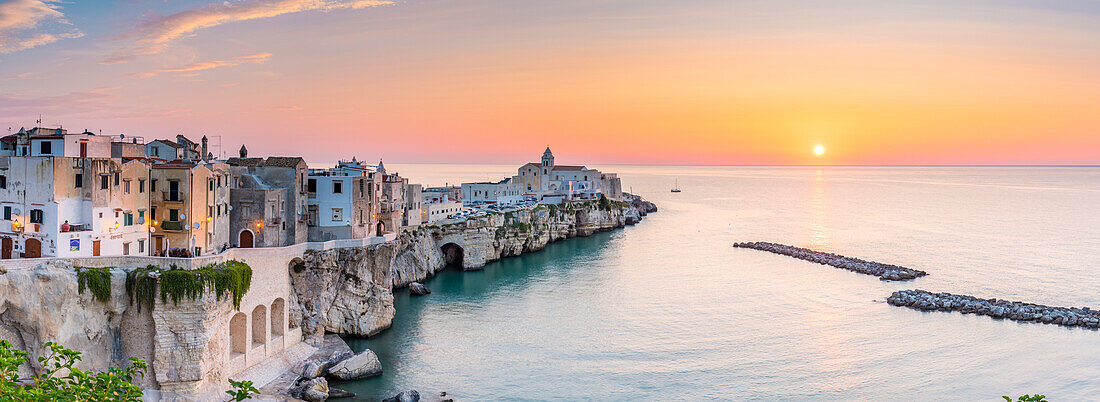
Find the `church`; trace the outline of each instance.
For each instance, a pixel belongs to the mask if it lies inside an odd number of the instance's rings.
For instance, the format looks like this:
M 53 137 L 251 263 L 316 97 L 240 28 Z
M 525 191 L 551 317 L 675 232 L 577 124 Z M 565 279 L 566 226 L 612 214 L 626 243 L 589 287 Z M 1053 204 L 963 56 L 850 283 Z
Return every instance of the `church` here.
M 525 164 L 518 169 L 517 175 L 512 178 L 512 183 L 520 188 L 520 192 L 527 198 L 534 198 L 540 201 L 554 202 L 564 200 L 591 200 L 598 199 L 600 194 L 612 200 L 621 200 L 622 196 L 621 181 L 615 173 L 603 173 L 598 170 L 576 165 L 556 165 L 554 155 L 548 146 L 544 152 L 539 163 L 534 162 Z

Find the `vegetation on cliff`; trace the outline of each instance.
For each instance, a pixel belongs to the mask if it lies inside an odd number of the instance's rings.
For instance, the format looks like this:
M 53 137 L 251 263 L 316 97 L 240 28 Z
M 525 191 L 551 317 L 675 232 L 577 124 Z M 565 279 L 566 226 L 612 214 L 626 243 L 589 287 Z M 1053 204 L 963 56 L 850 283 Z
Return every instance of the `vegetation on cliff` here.
M 142 389 L 131 382 L 138 376 L 144 376 L 148 366 L 142 359 L 130 358 L 131 364 L 125 368 L 111 368 L 103 372 L 85 371 L 73 366 L 81 360 L 81 353 L 52 342 L 44 344 L 50 351 L 49 355 L 37 358 L 45 371 L 42 375 L 29 378 L 18 378 L 19 367 L 26 363 L 28 352 L 16 349 L 7 340 L 0 340 L 0 400 L 29 401 L 45 400 L 64 401 L 141 401 Z
M 86 290 L 90 290 L 95 299 L 105 304 L 110 300 L 111 288 L 112 281 L 110 272 L 112 268 L 108 267 L 77 267 L 76 270 L 78 282 L 78 293 L 83 294 Z
M 139 312 L 143 303 L 151 309 L 155 303 L 155 291 L 158 281 L 160 285 L 160 296 L 162 304 L 171 300 L 175 305 L 185 297 L 191 300 L 198 299 L 207 289 L 213 289 L 217 298 L 221 298 L 228 293 L 232 295 L 234 307 L 239 310 L 240 301 L 250 288 L 252 271 L 246 263 L 234 260 L 204 266 L 194 270 L 186 270 L 173 266 L 167 270 L 151 265 L 128 272 L 126 280 L 126 290 L 131 304 L 138 303 Z

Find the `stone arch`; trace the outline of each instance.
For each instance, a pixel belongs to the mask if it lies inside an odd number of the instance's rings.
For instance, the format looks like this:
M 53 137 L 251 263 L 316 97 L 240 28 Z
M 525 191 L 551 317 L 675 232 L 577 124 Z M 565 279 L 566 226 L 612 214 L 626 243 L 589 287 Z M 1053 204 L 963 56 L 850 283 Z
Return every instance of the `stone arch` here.
M 247 332 L 247 318 L 244 313 L 238 312 L 230 319 L 230 337 L 231 353 L 245 353 L 248 347 Z
M 254 347 L 259 345 L 256 344 L 264 344 L 267 340 L 267 311 L 265 305 L 260 305 L 255 307 L 252 313 L 252 342 Z
M 456 243 L 451 242 L 443 245 L 441 249 L 446 268 L 455 267 L 460 269 L 464 269 L 464 249 Z
M 383 221 L 379 221 L 378 225 L 377 226 L 376 236 L 383 236 L 385 232 L 385 225 Z
M 294 274 L 299 273 L 305 270 L 305 264 L 303 259 L 298 257 L 294 257 L 288 264 L 288 270 L 289 274 L 293 275 Z
M 280 336 L 284 334 L 286 326 L 285 323 L 285 301 L 281 298 L 276 298 L 272 303 L 270 308 L 271 316 L 271 332 L 272 336 Z
M 239 232 L 238 237 L 238 247 L 243 248 L 253 248 L 255 245 L 255 236 L 253 232 L 249 229 L 244 229 Z

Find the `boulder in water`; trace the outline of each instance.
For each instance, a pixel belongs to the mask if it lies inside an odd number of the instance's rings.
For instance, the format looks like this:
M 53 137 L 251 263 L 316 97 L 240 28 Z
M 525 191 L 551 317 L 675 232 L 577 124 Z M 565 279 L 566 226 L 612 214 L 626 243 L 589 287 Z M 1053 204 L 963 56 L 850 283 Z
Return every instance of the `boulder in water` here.
M 416 296 L 421 296 L 426 295 L 431 293 L 430 289 L 427 288 L 422 284 L 418 282 L 413 282 L 409 284 L 409 290 L 411 295 Z
M 293 391 L 291 394 L 303 400 L 314 402 L 324 401 L 328 398 L 329 392 L 328 381 L 323 376 L 301 382 Z
M 341 398 L 352 398 L 356 396 L 356 394 L 352 392 L 338 388 L 330 387 L 328 394 L 328 398 L 332 399 Z
M 383 402 L 417 402 L 421 399 L 419 393 L 415 390 L 408 390 L 397 394 L 393 397 L 384 399 Z
M 329 375 L 341 380 L 353 380 L 380 375 L 382 372 L 382 367 L 378 358 L 371 350 L 367 349 L 360 353 L 337 363 L 329 369 Z

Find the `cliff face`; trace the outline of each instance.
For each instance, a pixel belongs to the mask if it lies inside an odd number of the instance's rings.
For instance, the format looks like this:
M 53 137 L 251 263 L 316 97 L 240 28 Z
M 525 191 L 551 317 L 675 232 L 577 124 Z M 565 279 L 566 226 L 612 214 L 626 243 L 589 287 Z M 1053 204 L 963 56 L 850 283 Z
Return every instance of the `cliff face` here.
M 305 252 L 301 269 L 291 269 L 292 300 L 291 321 L 300 320 L 303 333 L 311 344 L 319 344 L 323 339 L 324 332 L 369 336 L 389 327 L 394 314 L 392 286 L 393 280 L 392 268 L 398 245 L 393 244 L 384 244 L 367 248 L 352 248 Z
M 452 263 L 466 269 L 479 269 L 488 262 L 541 249 L 551 242 L 617 228 L 640 221 L 650 209 L 646 206 L 633 203 L 613 202 L 602 204 L 594 201 L 542 206 L 506 213 L 497 213 L 456 223 L 424 226 L 402 232 L 396 242 L 369 248 L 330 250 L 306 253 L 301 272 L 291 274 L 293 287 L 298 306 L 292 306 L 292 320 L 301 320 L 303 331 L 316 343 L 325 331 L 357 336 L 371 336 L 389 327 L 394 315 L 392 290 L 428 278 Z

